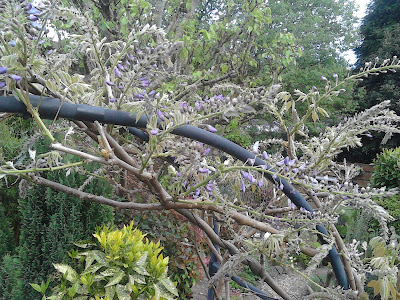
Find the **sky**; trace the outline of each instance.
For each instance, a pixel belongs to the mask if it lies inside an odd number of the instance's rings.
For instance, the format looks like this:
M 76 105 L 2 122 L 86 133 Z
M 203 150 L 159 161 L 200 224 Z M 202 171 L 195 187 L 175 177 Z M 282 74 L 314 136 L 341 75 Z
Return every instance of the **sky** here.
M 367 6 L 370 1 L 371 0 L 354 0 L 354 1 L 359 7 L 359 9 L 357 13 L 357 15 L 361 20 L 365 15 Z M 355 55 L 353 50 L 348 50 L 350 51 L 346 51 L 344 54 L 345 59 L 352 65 L 356 62 L 356 55 Z
M 368 0 L 355 0 L 355 4 L 356 3 L 358 4 L 360 8 L 358 12 L 358 15 L 361 19 L 365 14 L 365 12 L 367 4 L 371 1 Z

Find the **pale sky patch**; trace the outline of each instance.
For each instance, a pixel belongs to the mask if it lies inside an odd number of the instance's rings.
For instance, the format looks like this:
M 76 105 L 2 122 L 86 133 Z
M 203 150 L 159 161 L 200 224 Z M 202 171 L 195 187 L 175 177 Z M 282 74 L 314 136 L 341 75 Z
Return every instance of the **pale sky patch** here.
M 360 22 L 366 13 L 367 5 L 369 4 L 370 0 L 354 0 L 354 1 L 358 6 L 359 8 L 356 14 L 360 19 Z M 350 50 L 343 53 L 344 58 L 348 61 L 350 65 L 354 65 L 357 59 L 356 60 L 356 56 L 353 50 Z

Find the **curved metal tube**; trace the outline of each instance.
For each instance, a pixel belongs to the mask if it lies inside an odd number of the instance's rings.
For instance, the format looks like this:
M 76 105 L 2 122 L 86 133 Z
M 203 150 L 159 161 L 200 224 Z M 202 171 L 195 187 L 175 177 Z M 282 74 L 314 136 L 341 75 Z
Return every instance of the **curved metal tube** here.
M 101 123 L 111 124 L 139 128 L 146 128 L 147 122 L 147 118 L 144 114 L 136 122 L 136 114 L 81 104 L 64 103 L 57 99 L 30 95 L 30 103 L 36 108 L 40 102 L 38 110 L 41 117 L 47 119 L 53 119 L 57 117 L 73 120 L 86 121 L 92 122 L 96 120 Z M 174 134 L 202 142 L 223 151 L 248 164 L 249 159 L 255 159 L 254 166 L 266 165 L 265 162 L 240 146 L 226 139 L 208 131 L 189 125 L 184 125 L 172 131 L 173 135 Z M 270 173 L 264 173 L 265 177 L 272 182 L 282 184 L 285 195 L 299 208 L 303 208 L 310 212 L 314 212 L 310 205 L 304 198 L 287 180 L 278 177 L 275 180 Z M 349 289 L 349 283 L 341 260 L 336 248 L 334 246 L 329 252 L 328 256 L 331 262 L 333 270 L 340 285 L 345 289 Z M 24 104 L 11 96 L 0 97 L 0 112 L 20 113 L 30 116 Z M 328 234 L 324 226 L 318 225 L 317 230 L 323 234 Z M 265 167 L 272 172 L 276 171 L 269 165 Z M 324 240 L 320 238 L 323 243 Z

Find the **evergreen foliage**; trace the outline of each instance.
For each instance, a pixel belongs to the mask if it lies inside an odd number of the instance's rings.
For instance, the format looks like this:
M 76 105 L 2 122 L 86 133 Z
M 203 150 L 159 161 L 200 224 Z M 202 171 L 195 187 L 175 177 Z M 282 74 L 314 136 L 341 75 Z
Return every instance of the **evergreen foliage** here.
M 23 288 L 25 299 L 34 299 L 38 296 L 27 283 L 43 281 L 53 271 L 52 262 L 65 262 L 68 257 L 66 253 L 71 250 L 74 241 L 88 239 L 97 226 L 113 222 L 113 215 L 112 208 L 103 206 L 96 203 L 86 202 L 69 195 L 57 192 L 45 187 L 35 187 L 28 192 L 26 198 L 19 200 L 22 213 L 22 220 L 19 255 L 23 272 L 21 273 L 24 284 Z M 62 184 L 78 188 L 83 182 L 85 177 L 76 173 L 67 176 L 62 172 L 51 172 L 46 175 L 49 180 L 57 180 Z M 111 189 L 106 183 L 91 182 L 85 187 L 85 191 L 101 195 L 110 195 Z
M 22 300 L 26 299 L 23 295 L 22 289 L 21 274 L 23 270 L 19 259 L 15 256 L 11 256 L 7 254 L 2 259 L 0 263 L 0 300 Z
M 10 224 L 6 218 L 5 217 L 4 213 L 4 209 L 1 203 L 0 204 L 0 258 L 1 258 L 7 253 L 11 253 L 14 247 L 14 244 L 13 237 Z
M 364 18 L 360 29 L 363 40 L 361 45 L 355 50 L 358 58 L 356 68 L 362 68 L 366 62 L 376 63 L 376 58 L 385 59 L 390 59 L 394 56 L 400 56 L 400 2 L 395 0 L 373 0 L 369 3 L 367 14 Z M 399 73 L 390 73 L 383 76 L 369 76 L 359 83 L 358 88 L 355 93 L 355 99 L 358 103 L 360 110 L 365 110 L 385 100 L 390 100 L 392 109 L 398 113 L 400 112 L 400 86 L 399 82 L 400 78 Z M 370 139 L 364 138 L 363 143 L 365 146 L 363 152 L 358 151 L 346 154 L 352 161 L 359 161 L 370 162 L 384 148 L 400 146 L 398 135 L 394 136 L 386 145 L 382 146 L 381 141 L 384 135 L 378 134 L 374 134 L 374 138 Z
M 398 56 L 400 52 L 400 2 L 393 0 L 373 0 L 368 7 L 368 12 L 363 21 L 361 27 L 361 34 L 363 38 L 363 42 L 356 50 L 358 58 L 357 67 L 362 67 L 368 61 L 374 62 L 376 57 L 383 58 L 390 58 L 397 55 Z M 360 105 L 360 109 L 366 109 L 384 100 L 391 100 L 393 108 L 399 113 L 400 109 L 399 94 L 400 96 L 399 74 L 395 73 L 384 76 L 372 76 L 364 80 L 360 85 L 366 93 L 362 93 L 362 98 L 359 99 Z

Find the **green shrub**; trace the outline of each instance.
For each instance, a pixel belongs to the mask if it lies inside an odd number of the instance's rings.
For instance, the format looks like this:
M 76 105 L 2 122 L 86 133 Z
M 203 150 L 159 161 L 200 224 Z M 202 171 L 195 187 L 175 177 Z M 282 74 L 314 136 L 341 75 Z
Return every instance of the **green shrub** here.
M 114 229 L 110 227 L 103 227 L 97 230 L 94 236 L 97 240 L 96 244 L 76 244 L 82 248 L 90 248 L 79 253 L 75 251 L 70 255 L 80 261 L 79 271 L 66 264 L 53 264 L 60 274 L 60 282 L 56 287 L 50 299 L 74 299 L 80 297 L 85 299 L 94 297 L 98 299 L 137 299 L 139 296 L 144 299 L 174 299 L 178 294 L 174 283 L 167 277 L 168 263 L 169 259 L 161 254 L 162 248 L 159 243 L 150 242 L 141 231 L 133 228 L 133 221 L 129 226 L 125 226 L 121 229 Z M 39 285 L 33 283 L 32 288 L 38 291 L 44 291 Z
M 201 276 L 200 271 L 202 267 L 194 246 L 194 238 L 197 238 L 198 247 L 202 250 L 204 244 L 201 231 L 196 231 L 194 227 L 183 219 L 184 218 L 174 211 L 164 211 L 162 212 L 141 212 L 134 214 L 134 220 L 137 227 L 148 235 L 150 239 L 160 241 L 164 247 L 164 253 L 170 257 L 169 267 L 172 279 L 176 282 L 179 295 L 179 299 L 191 299 L 191 288 Z
M 378 155 L 374 162 L 375 164 L 374 170 L 371 179 L 371 183 L 376 187 L 381 187 L 385 186 L 389 188 L 393 188 L 400 187 L 400 147 L 395 149 L 384 149 L 382 153 Z
M 395 149 L 384 149 L 382 153 L 378 155 L 374 162 L 375 164 L 374 170 L 371 177 L 371 182 L 374 187 L 400 188 L 400 147 Z M 391 197 L 376 198 L 375 201 L 380 205 L 386 209 L 396 220 L 390 223 L 390 225 L 395 227 L 397 233 L 400 233 L 400 225 L 398 221 L 400 218 L 400 195 L 396 195 Z

